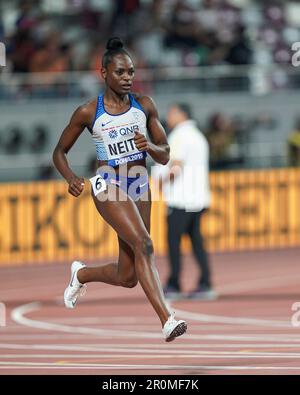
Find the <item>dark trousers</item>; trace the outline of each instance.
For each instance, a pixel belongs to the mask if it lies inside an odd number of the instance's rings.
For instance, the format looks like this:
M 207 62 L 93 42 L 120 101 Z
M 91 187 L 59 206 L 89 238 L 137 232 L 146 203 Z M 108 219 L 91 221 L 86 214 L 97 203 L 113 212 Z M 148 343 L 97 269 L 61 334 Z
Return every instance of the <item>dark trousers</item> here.
M 188 234 L 191 240 L 194 255 L 201 271 L 201 275 L 197 285 L 211 287 L 209 262 L 208 261 L 208 256 L 205 250 L 203 242 L 203 238 L 200 232 L 200 223 L 202 215 L 205 210 L 197 212 L 187 212 L 183 209 L 171 208 L 169 206 L 167 219 L 168 229 L 168 242 L 170 267 L 171 271 L 169 276 L 168 285 L 173 286 L 180 289 L 179 282 L 181 267 L 181 262 L 180 245 L 182 234 Z

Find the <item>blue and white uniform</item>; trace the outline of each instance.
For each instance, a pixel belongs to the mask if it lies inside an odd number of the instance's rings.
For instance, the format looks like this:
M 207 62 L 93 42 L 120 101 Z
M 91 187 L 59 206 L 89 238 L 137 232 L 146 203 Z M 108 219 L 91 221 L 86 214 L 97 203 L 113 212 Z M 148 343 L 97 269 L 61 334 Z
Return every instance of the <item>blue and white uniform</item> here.
M 144 159 L 147 155 L 145 151 L 139 151 L 135 145 L 134 141 L 135 133 L 136 132 L 146 135 L 147 131 L 147 117 L 142 107 L 137 101 L 132 94 L 129 94 L 130 108 L 125 112 L 118 114 L 110 114 L 105 110 L 103 94 L 98 96 L 96 112 L 91 132 L 94 143 L 96 147 L 97 159 L 107 161 L 108 166 L 114 167 L 138 160 Z M 127 177 L 116 175 L 112 172 L 104 172 L 98 169 L 97 174 L 99 174 L 105 179 L 107 183 L 115 184 L 127 193 L 133 200 L 137 200 L 139 196 L 147 190 L 149 184 L 147 175 L 136 177 Z
M 137 131 L 145 135 L 147 130 L 146 124 L 147 118 L 142 106 L 136 101 L 132 94 L 129 93 L 130 107 L 126 112 L 116 115 L 108 113 L 105 109 L 103 95 L 98 97 L 95 119 L 92 128 L 92 137 L 96 147 L 97 159 L 108 161 L 108 165 L 114 167 L 125 163 L 142 159 L 146 157 L 146 152 L 137 150 L 134 141 L 135 132 Z

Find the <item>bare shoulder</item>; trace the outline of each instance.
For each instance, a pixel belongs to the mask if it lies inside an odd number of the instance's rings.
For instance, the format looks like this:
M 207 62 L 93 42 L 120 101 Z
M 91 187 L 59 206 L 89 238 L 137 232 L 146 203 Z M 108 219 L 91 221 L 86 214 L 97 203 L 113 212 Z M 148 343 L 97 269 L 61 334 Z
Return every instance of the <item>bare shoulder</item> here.
M 142 95 L 137 93 L 133 93 L 133 95 L 134 97 L 143 108 L 146 112 L 148 114 L 153 114 L 153 112 L 157 112 L 157 110 L 156 105 L 154 101 L 150 96 L 146 95 Z
M 75 111 L 72 117 L 76 117 L 76 120 L 85 126 L 90 127 L 92 126 L 96 112 L 97 102 L 97 98 L 95 98 L 79 106 Z

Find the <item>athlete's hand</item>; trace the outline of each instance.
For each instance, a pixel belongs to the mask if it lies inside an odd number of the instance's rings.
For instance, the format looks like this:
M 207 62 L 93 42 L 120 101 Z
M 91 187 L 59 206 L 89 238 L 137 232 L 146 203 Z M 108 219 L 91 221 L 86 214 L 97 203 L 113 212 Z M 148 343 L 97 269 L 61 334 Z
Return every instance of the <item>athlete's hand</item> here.
M 138 150 L 143 151 L 148 151 L 150 147 L 149 148 L 149 143 L 144 135 L 139 132 L 135 132 L 134 140 L 135 144 L 138 149 Z
M 68 192 L 72 195 L 76 197 L 77 197 L 81 194 L 84 189 L 84 178 L 74 176 L 70 179 L 69 184 Z

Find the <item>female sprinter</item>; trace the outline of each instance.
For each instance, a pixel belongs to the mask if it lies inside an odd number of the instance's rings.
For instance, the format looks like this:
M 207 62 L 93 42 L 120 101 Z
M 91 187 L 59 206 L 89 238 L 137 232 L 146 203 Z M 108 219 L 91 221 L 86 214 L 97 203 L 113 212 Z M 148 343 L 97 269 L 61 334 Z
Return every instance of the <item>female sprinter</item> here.
M 134 65 L 120 38 L 112 38 L 108 41 L 102 61 L 101 75 L 105 82 L 105 93 L 76 109 L 61 136 L 53 154 L 54 164 L 69 185 L 68 192 L 77 198 L 84 190 L 84 179 L 76 175 L 69 166 L 66 155 L 85 128 L 89 129 L 96 146 L 98 165 L 97 175 L 92 180 L 92 196 L 98 212 L 113 228 L 117 233 L 119 246 L 119 258 L 117 263 L 110 263 L 103 266 L 90 268 L 78 261 L 73 262 L 71 268 L 71 280 L 64 294 L 65 307 L 74 308 L 78 298 L 88 282 L 101 282 L 131 288 L 139 282 L 161 321 L 163 336 L 168 342 L 185 333 L 187 326 L 185 321 L 175 320 L 166 303 L 154 261 L 153 246 L 149 233 L 150 227 L 151 200 L 145 158 L 148 153 L 159 164 L 166 164 L 169 160 L 169 148 L 164 130 L 159 120 L 156 106 L 149 97 L 133 95 L 130 91 L 134 76 Z M 139 176 L 131 177 L 134 166 L 138 166 Z M 147 131 L 151 142 L 146 138 Z

